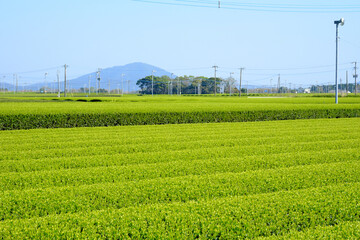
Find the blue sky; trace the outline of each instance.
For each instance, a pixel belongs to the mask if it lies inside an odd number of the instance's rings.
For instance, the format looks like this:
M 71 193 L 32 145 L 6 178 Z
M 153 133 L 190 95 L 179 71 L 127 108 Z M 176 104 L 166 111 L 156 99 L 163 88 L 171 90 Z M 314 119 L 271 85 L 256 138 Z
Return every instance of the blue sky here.
M 339 78 L 344 82 L 346 69 L 352 75 L 352 62 L 360 59 L 360 2 L 347 0 L 339 1 L 324 0 L 314 1 L 266 1 L 262 0 L 246 1 L 223 0 L 224 8 L 216 8 L 217 0 L 197 1 L 193 2 L 206 2 L 208 7 L 198 7 L 140 2 L 129 0 L 107 0 L 47 1 L 35 0 L 31 1 L 19 0 L 7 1 L 1 0 L 2 12 L 0 16 L 0 73 L 10 83 L 13 73 L 21 73 L 23 81 L 35 81 L 43 76 L 45 71 L 49 73 L 49 78 L 54 78 L 59 65 L 68 64 L 70 78 L 95 71 L 99 67 L 104 68 L 136 62 L 142 62 L 154 65 L 179 75 L 186 74 L 212 76 L 214 63 L 219 67 L 218 76 L 228 77 L 231 72 L 235 72 L 234 77 L 239 78 L 238 68 L 245 67 L 243 78 L 251 84 L 263 85 L 275 84 L 277 80 L 277 74 L 281 74 L 282 82 L 305 85 L 309 84 L 334 82 L 335 46 L 335 26 L 333 22 L 341 17 L 345 18 L 346 24 L 340 30 Z M 267 9 L 244 10 L 236 9 L 226 9 L 225 6 L 235 2 L 240 3 L 249 2 L 259 4 L 269 3 L 282 5 L 294 4 L 310 6 L 314 4 L 322 6 L 336 5 L 335 11 L 299 12 L 297 7 L 285 8 L 284 13 Z M 343 11 L 349 5 L 355 6 L 352 13 Z M 176 2 L 176 0 L 157 0 L 157 2 Z M 23 73 L 28 71 L 35 71 L 32 73 Z

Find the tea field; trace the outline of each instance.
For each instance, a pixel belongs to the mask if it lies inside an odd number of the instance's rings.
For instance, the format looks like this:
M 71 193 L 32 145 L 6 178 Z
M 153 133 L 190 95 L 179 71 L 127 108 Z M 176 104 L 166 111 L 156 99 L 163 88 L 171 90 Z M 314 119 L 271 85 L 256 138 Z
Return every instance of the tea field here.
M 224 123 L 183 124 L 86 128 L 64 128 L 0 131 L 0 239 L 220 239 L 360 239 L 360 133 L 357 129 L 360 123 L 360 118 L 342 118 L 338 119 L 322 119 Z M 349 100 L 345 107 L 359 105 Z
M 228 122 L 239 122 L 258 121 L 281 120 L 300 119 L 360 117 L 360 98 L 356 97 L 341 98 L 338 105 L 334 104 L 334 98 L 306 97 L 278 98 L 253 98 L 198 96 L 185 97 L 173 96 L 124 96 L 126 97 L 109 98 L 43 98 L 37 97 L 29 98 L 0 98 L 0 130 L 47 128 L 99 127 L 106 126 L 143 125 L 191 123 Z
M 29 114 L 66 114 L 79 113 L 83 114 L 96 113 L 136 113 L 165 112 L 213 112 L 226 111 L 273 110 L 318 109 L 360 109 L 360 97 L 339 98 L 339 105 L 334 105 L 334 98 L 316 97 L 238 97 L 219 96 L 217 97 L 209 96 L 188 96 L 184 97 L 163 95 L 165 96 L 145 96 L 127 95 L 123 97 L 96 97 L 68 98 L 34 97 L 22 97 L 13 98 L 0 96 L 0 115 L 6 115 Z

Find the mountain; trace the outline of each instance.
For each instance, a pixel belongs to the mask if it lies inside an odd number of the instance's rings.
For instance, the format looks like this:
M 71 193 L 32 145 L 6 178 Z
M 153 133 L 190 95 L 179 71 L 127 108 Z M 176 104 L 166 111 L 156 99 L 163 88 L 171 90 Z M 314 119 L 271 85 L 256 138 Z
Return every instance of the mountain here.
M 102 69 L 100 73 L 100 88 L 108 90 L 110 85 L 110 90 L 119 89 L 123 89 L 124 93 L 138 91 L 139 89 L 136 83 L 138 80 L 147 76 L 151 76 L 154 69 L 154 76 L 162 76 L 167 75 L 171 78 L 171 73 L 165 70 L 155 66 L 139 62 L 135 62 L 122 66 L 116 66 Z M 72 79 L 68 79 L 67 84 L 67 89 L 73 89 L 88 88 L 90 79 L 90 87 L 97 89 L 98 85 L 97 76 L 97 71 L 85 74 L 77 78 Z M 35 84 L 28 84 L 23 87 L 20 83 L 17 91 L 21 91 L 24 89 L 28 90 L 37 91 L 45 86 L 48 88 L 48 92 L 53 91 L 57 91 L 58 83 L 52 79 L 48 79 L 47 83 L 43 82 L 39 82 Z M 11 91 L 15 90 L 13 84 L 8 84 L 5 87 Z M 62 80 L 60 83 L 61 91 L 63 91 L 64 87 L 64 83 Z M 249 89 L 256 88 L 259 86 L 253 85 L 248 85 Z M 173 75 L 172 77 L 174 78 L 177 76 Z M 243 88 L 246 87 L 243 83 Z M 61 76 L 61 80 L 64 78 Z
M 110 85 L 110 90 L 117 89 L 124 89 L 124 93 L 130 91 L 130 92 L 140 90 L 136 84 L 137 80 L 151 75 L 154 69 L 154 76 L 162 76 L 164 75 L 171 76 L 171 73 L 164 70 L 158 67 L 143 63 L 136 62 L 122 66 L 116 66 L 109 68 L 105 68 L 100 71 L 100 88 L 108 90 Z M 68 80 L 67 83 L 68 89 L 88 88 L 90 79 L 90 87 L 98 88 L 97 72 L 93 72 L 84 75 L 77 78 Z M 38 83 L 31 85 L 27 86 L 27 89 L 39 90 L 39 86 L 45 86 L 45 83 Z M 57 83 L 53 82 L 48 82 L 47 84 L 48 88 L 57 89 Z M 63 91 L 64 83 L 63 81 L 59 83 Z
M 1 92 L 5 90 L 5 89 L 9 91 L 13 91 L 15 89 L 14 86 L 14 85 L 4 82 L 0 82 L 0 90 Z

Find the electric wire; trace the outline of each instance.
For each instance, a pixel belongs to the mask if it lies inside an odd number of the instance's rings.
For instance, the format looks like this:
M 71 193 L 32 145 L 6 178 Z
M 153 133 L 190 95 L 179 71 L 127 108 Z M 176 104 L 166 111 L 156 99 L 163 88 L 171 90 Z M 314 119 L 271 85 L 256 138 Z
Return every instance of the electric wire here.
M 41 69 L 26 71 L 20 72 L 16 72 L 16 74 L 27 74 L 32 73 L 43 72 L 51 70 L 59 69 L 60 68 L 64 66 L 55 66 L 57 67 L 52 67 Z M 0 75 L 11 75 L 14 73 L 0 73 Z
M 270 79 L 278 75 L 273 72 L 277 71 L 281 72 L 281 76 L 298 76 L 311 75 L 332 73 L 334 69 L 326 70 L 326 68 L 334 67 L 334 65 L 322 65 L 320 66 L 294 67 L 292 68 L 273 68 L 275 69 L 267 68 L 245 68 L 244 75 L 248 77 L 250 82 L 258 82 Z M 34 76 L 18 75 L 20 83 L 20 77 L 22 82 L 27 82 L 27 85 L 33 85 L 39 83 L 30 83 L 35 81 L 33 80 L 43 81 L 43 77 L 42 75 L 38 77 Z M 56 67 L 53 67 L 22 72 L 19 72 L 19 74 L 35 73 L 58 69 L 64 66 L 60 66 Z M 217 72 L 222 73 L 217 77 L 222 78 L 221 76 L 230 73 L 224 69 L 230 69 L 235 72 L 236 75 L 240 75 L 234 71 L 239 68 L 221 67 Z M 200 70 L 211 69 L 211 67 L 206 67 L 192 68 L 183 68 L 173 69 L 170 71 Z M 74 81 L 78 78 L 83 77 L 88 77 L 88 75 L 83 75 L 80 74 L 76 75 L 68 75 L 69 79 L 69 83 Z M 125 69 L 121 72 L 149 72 L 149 76 L 151 71 L 147 70 L 139 69 L 135 69 L 125 70 Z M 339 66 L 348 66 L 350 67 L 338 69 L 339 71 L 352 70 L 353 68 L 348 65 L 353 63 L 343 63 Z M 118 81 L 120 80 L 110 76 L 110 78 L 105 75 L 102 79 L 107 79 L 101 82 L 109 81 Z M 311 71 L 297 72 L 294 70 L 311 70 L 313 69 L 317 69 L 320 71 Z M 14 79 L 9 79 L 3 78 L 1 82 L 10 82 Z M 128 79 L 125 81 L 133 82 L 139 79 Z M 267 76 L 257 79 L 251 79 L 256 76 Z M 53 79 L 48 79 L 50 85 L 52 80 Z M 175 79 L 177 76 L 175 73 L 174 75 Z
M 283 3 L 279 4 L 275 3 L 267 3 L 245 2 L 235 2 L 221 1 L 221 6 L 235 6 L 256 7 L 281 8 L 294 8 L 315 9 L 322 9 L 326 8 L 330 9 L 334 9 L 338 10 L 339 8 L 346 9 L 360 8 L 360 5 L 352 5 L 336 4 L 338 5 L 332 4 L 289 4 Z M 211 5 L 218 7 L 218 1 L 200 0 L 171 0 L 177 2 L 191 3 L 195 3 L 199 4 L 199 3 Z M 172 1 L 170 0 L 164 0 L 167 1 Z
M 225 9 L 240 10 L 245 11 L 280 12 L 297 12 L 320 13 L 347 12 L 360 12 L 360 4 L 347 5 L 341 4 L 343 5 L 331 5 L 327 4 L 321 5 L 311 5 L 289 4 L 269 4 L 249 3 L 221 2 L 221 8 Z M 167 0 L 163 1 L 157 0 L 134 0 L 132 1 L 146 3 L 168 5 L 182 6 L 193 7 L 214 8 L 218 8 L 217 2 L 188 0 Z

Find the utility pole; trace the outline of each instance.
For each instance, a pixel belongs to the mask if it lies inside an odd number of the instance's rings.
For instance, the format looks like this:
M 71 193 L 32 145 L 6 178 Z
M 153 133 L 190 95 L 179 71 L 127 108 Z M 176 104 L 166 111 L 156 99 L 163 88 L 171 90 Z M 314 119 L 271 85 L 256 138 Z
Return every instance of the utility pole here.
M 18 75 L 16 73 L 16 94 L 18 91 Z
M 190 77 L 191 83 L 190 85 L 192 85 L 193 82 L 194 84 L 194 95 L 198 94 L 197 93 L 197 86 L 195 86 L 195 83 L 196 79 L 192 77 L 191 79 Z
M 242 73 L 244 69 L 245 68 L 239 68 L 240 70 L 240 78 L 239 93 L 239 97 L 241 97 L 241 93 L 242 83 Z
M 198 95 L 201 95 L 201 91 L 202 79 L 199 79 L 198 86 Z
M 280 78 L 280 73 L 278 76 L 277 92 L 280 93 L 280 83 L 281 85 Z
M 67 83 L 67 77 L 66 76 L 68 64 L 67 66 L 65 63 L 64 68 L 64 97 L 66 97 L 67 88 L 66 83 L 67 85 L 66 81 Z
M 176 94 L 179 95 L 179 77 L 176 78 L 178 79 L 175 78 L 177 86 L 176 90 Z
M 340 90 L 340 94 L 342 94 L 342 78 L 340 78 L 340 88 L 339 86 Z
M 58 69 L 57 71 L 57 75 L 58 89 L 58 93 L 57 97 L 61 98 L 60 97 L 60 73 Z
M 348 86 L 348 71 L 346 71 L 346 95 L 348 95 L 348 89 L 349 91 Z
M 292 83 L 289 83 L 289 93 L 291 93 L 291 87 Z
M 129 95 L 130 93 L 130 80 L 127 80 L 128 86 L 128 91 L 127 91 Z
M 110 79 L 109 77 L 108 84 L 108 93 L 110 96 Z
M 214 68 L 214 79 L 215 77 L 214 84 L 214 96 L 216 96 L 217 90 L 216 75 L 217 69 L 219 67 L 215 65 L 211 68 Z
M 357 93 L 357 79 L 358 75 L 357 74 L 357 62 L 355 61 L 356 62 L 352 62 L 356 65 L 354 66 L 355 74 L 353 76 L 355 80 L 355 96 Z
M 171 82 L 171 78 L 170 76 L 168 83 L 168 95 L 170 95 L 170 86 Z
M 173 83 L 172 79 L 173 77 L 173 73 L 171 73 L 170 82 L 170 91 L 171 97 L 173 94 Z
M 88 78 L 88 96 L 90 96 L 91 90 L 90 91 L 91 87 L 91 77 L 93 76 L 89 75 Z
M 327 86 L 327 93 L 329 93 L 329 90 L 331 83 L 330 81 Z
M 6 78 L 5 74 L 3 77 L 3 88 L 2 89 L 4 94 L 5 94 L 6 82 L 5 80 Z
M 13 74 L 13 92 L 15 96 L 16 90 L 15 83 L 16 75 L 17 74 Z
M 154 86 L 153 81 L 153 77 L 155 70 L 152 70 L 152 97 L 153 95 Z
M 230 97 L 232 93 L 231 91 L 232 85 L 232 74 L 234 74 L 234 72 L 230 72 L 229 83 L 229 93 Z
M 246 95 L 248 95 L 248 81 L 246 81 Z
M 272 80 L 274 79 L 270 79 L 270 93 L 272 93 Z
M 338 33 L 338 29 L 339 23 L 342 27 L 344 24 L 344 20 L 342 17 L 340 20 L 336 21 L 334 21 L 334 24 L 336 24 L 336 55 L 335 78 L 335 104 L 338 104 L 338 39 L 339 41 Z
M 44 76 L 45 84 L 45 86 L 44 91 L 46 95 L 47 92 L 47 77 L 48 73 L 45 73 Z
M 103 69 L 99 68 L 98 69 L 97 73 L 98 87 L 97 93 L 98 95 L 100 91 L 100 87 L 101 75 L 101 70 Z
M 218 0 L 218 8 L 222 7 L 221 6 L 221 2 L 222 1 Z
M 178 77 L 177 85 L 178 85 L 177 89 L 177 93 L 180 97 L 181 95 L 181 79 L 182 78 Z
M 125 74 L 123 72 L 121 75 L 121 93 L 123 97 L 123 90 L 124 92 L 123 87 L 123 78 Z

